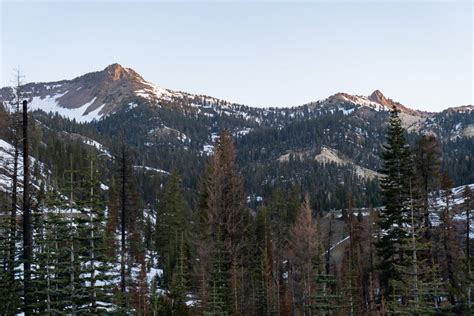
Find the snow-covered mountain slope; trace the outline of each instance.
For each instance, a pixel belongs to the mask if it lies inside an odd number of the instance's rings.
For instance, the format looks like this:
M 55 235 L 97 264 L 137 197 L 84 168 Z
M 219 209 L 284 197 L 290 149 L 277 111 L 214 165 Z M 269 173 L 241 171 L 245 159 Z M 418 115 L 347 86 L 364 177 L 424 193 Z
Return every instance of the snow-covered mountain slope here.
M 390 111 L 394 106 L 400 110 L 405 127 L 414 130 L 422 129 L 424 121 L 435 114 L 414 110 L 384 96 L 378 89 L 368 96 L 350 95 L 346 93 L 338 93 L 322 100 L 290 108 L 254 108 L 245 106 L 208 96 L 175 91 L 163 88 L 146 81 L 143 77 L 132 69 L 123 67 L 118 64 L 113 64 L 100 71 L 91 73 L 69 80 L 45 83 L 32 83 L 22 86 L 22 93 L 30 102 L 30 109 L 56 113 L 62 116 L 78 122 L 89 122 L 103 118 L 125 108 L 132 108 L 137 105 L 136 100 L 141 100 L 154 106 L 164 105 L 178 107 L 190 115 L 204 115 L 210 117 L 220 116 L 224 115 L 246 119 L 258 123 L 267 122 L 279 117 L 299 118 L 317 115 L 323 110 L 334 111 L 342 111 L 347 115 L 352 115 L 366 111 L 383 112 Z M 10 102 L 14 97 L 14 90 L 10 87 L 0 88 L 0 102 Z M 452 111 L 468 111 L 471 106 L 452 108 Z
M 111 114 L 120 109 L 124 102 L 135 97 L 140 97 L 153 102 L 173 96 L 172 92 L 145 81 L 140 75 L 130 68 L 125 68 L 118 64 L 112 64 L 101 71 L 90 73 L 73 79 L 47 83 L 32 83 L 22 86 L 22 93 L 29 101 L 30 110 L 41 110 L 56 113 L 62 116 L 78 122 L 90 122 Z M 0 100 L 5 102 L 14 99 L 14 90 L 10 87 L 0 89 Z

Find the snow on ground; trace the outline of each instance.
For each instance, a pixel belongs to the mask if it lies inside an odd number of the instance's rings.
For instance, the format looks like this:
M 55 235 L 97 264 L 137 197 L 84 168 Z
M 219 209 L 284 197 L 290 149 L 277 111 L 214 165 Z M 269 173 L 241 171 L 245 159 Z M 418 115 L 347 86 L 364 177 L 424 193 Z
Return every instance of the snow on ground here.
M 184 143 L 190 143 L 191 139 L 184 133 L 176 129 L 164 125 L 161 127 L 151 129 L 148 133 L 148 135 L 160 136 L 161 134 L 173 136 L 177 138 L 180 141 Z
M 94 140 L 83 136 L 81 136 L 81 140 L 82 140 L 84 144 L 91 146 L 95 148 L 100 152 L 105 155 L 109 158 L 112 158 L 112 156 L 105 146 Z
M 137 103 L 131 102 L 128 104 L 128 110 L 130 110 L 135 108 L 139 105 Z
M 0 139 L 0 190 L 6 192 L 10 192 L 12 188 L 12 181 L 11 176 L 13 172 L 14 154 L 14 146 L 4 140 Z M 30 156 L 30 169 L 38 163 L 41 176 L 45 178 L 50 171 L 46 169 L 45 165 L 34 158 Z M 22 186 L 21 182 L 23 175 L 23 159 L 20 152 L 20 155 L 18 161 L 18 175 L 20 183 L 18 183 Z M 32 185 L 37 187 L 39 179 L 32 178 Z M 22 191 L 21 187 L 19 191 Z
M 145 88 L 136 90 L 135 93 L 136 95 L 149 100 L 169 98 L 170 98 L 174 95 L 171 92 L 165 89 L 143 80 L 141 83 L 145 86 L 147 86 Z
M 345 109 L 343 108 L 341 109 L 344 115 L 348 115 L 355 111 L 357 109 L 355 108 Z
M 147 171 L 151 171 L 168 175 L 172 174 L 171 173 L 167 171 L 160 169 L 147 166 L 135 165 L 132 167 L 135 169 L 143 169 Z
M 203 144 L 203 150 L 202 148 L 201 154 L 204 155 L 211 156 L 214 152 L 214 146 L 209 144 L 205 144 L 204 146 Z
M 247 197 L 247 203 L 250 203 L 254 201 L 259 203 L 263 201 L 263 197 L 256 195 L 250 195 L 248 196 Z
M 83 123 L 90 122 L 94 120 L 98 120 L 103 116 L 99 114 L 105 104 L 103 104 L 96 109 L 86 114 L 89 107 L 96 101 L 96 97 L 79 107 L 71 109 L 60 106 L 57 100 L 68 92 L 67 90 L 66 92 L 42 98 L 38 96 L 33 97 L 31 102 L 28 105 L 29 109 L 33 111 L 36 110 L 41 110 L 47 113 L 56 113 L 61 116 L 67 118 L 71 120 L 75 119 L 78 122 Z
M 433 226 L 438 226 L 441 224 L 440 213 L 445 209 L 446 203 L 443 197 L 437 191 L 436 196 L 434 193 L 431 204 L 432 211 L 430 215 L 430 220 Z M 453 198 L 449 202 L 451 206 L 458 206 L 464 204 L 464 199 L 462 195 L 466 185 L 452 188 Z M 467 219 L 465 212 L 459 212 L 452 215 L 452 219 L 458 221 L 466 221 Z M 471 215 L 471 223 L 470 225 L 471 229 L 470 238 L 474 238 L 474 215 Z M 474 192 L 474 184 L 469 184 L 470 189 Z M 474 214 L 474 209 L 470 211 Z
M 234 136 L 240 137 L 244 136 L 248 134 L 252 131 L 252 128 L 245 128 L 241 130 L 240 130 L 235 133 L 234 132 Z

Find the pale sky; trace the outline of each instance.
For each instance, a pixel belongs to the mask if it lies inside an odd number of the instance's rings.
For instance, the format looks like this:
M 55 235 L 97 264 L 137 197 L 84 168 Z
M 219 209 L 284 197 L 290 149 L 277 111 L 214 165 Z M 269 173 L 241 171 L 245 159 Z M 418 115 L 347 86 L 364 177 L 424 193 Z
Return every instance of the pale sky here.
M 380 89 L 385 95 L 413 108 L 432 111 L 438 111 L 451 106 L 473 104 L 473 5 L 471 1 L 432 2 L 428 1 L 317 1 L 243 2 L 215 1 L 211 2 L 107 1 L 0 1 L 0 86 L 10 85 L 14 68 L 20 67 L 28 82 L 70 79 L 88 72 L 100 70 L 115 62 L 134 69 L 147 80 L 165 88 L 209 95 L 252 106 L 294 106 L 321 99 L 338 92 L 368 96 L 374 89 Z

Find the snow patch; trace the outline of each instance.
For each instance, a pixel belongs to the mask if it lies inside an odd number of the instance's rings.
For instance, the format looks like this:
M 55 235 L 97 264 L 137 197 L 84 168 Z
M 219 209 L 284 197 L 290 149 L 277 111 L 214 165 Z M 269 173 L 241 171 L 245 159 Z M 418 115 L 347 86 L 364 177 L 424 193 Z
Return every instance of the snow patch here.
M 90 122 L 94 120 L 98 120 L 102 117 L 99 113 L 105 104 L 103 104 L 96 109 L 90 112 L 86 113 L 88 108 L 96 101 L 96 96 L 92 100 L 77 108 L 70 109 L 60 106 L 57 100 L 64 95 L 70 91 L 66 91 L 66 92 L 42 98 L 38 96 L 33 97 L 31 102 L 28 105 L 30 110 L 41 110 L 47 113 L 56 113 L 63 117 L 71 120 L 75 120 L 80 123 L 85 123 Z

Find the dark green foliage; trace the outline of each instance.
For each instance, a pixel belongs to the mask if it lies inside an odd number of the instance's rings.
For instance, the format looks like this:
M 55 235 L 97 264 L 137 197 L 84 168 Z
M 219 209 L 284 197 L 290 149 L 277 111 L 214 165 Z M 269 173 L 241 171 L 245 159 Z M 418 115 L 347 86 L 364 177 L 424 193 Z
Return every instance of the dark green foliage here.
M 230 298 L 229 296 L 230 292 L 228 280 L 229 278 L 228 271 L 226 268 L 227 263 L 223 251 L 223 247 L 221 242 L 221 238 L 216 238 L 216 242 L 214 246 L 214 250 L 212 253 L 212 267 L 209 282 L 207 304 L 204 315 L 209 316 L 220 316 L 231 315 L 232 306 L 229 304 Z M 219 236 L 220 232 L 219 231 L 215 234 Z
M 398 110 L 394 108 L 391 114 L 387 135 L 387 140 L 382 157 L 384 164 L 381 170 L 384 176 L 381 181 L 381 191 L 384 201 L 384 208 L 379 215 L 379 225 L 382 231 L 381 237 L 377 242 L 377 252 L 381 259 L 379 265 L 380 272 L 380 280 L 385 295 L 391 292 L 390 280 L 397 280 L 399 276 L 396 266 L 404 265 L 404 252 L 403 247 L 406 242 L 408 236 L 405 228 L 409 223 L 409 212 L 413 174 L 413 168 L 410 151 L 405 138 L 405 132 L 401 124 Z
M 18 236 L 11 236 L 11 228 L 10 208 L 7 202 L 7 197 L 4 193 L 0 192 L 0 314 L 5 315 L 10 315 L 15 313 L 21 305 L 20 297 L 21 293 L 21 285 L 17 277 L 19 275 L 18 266 L 18 262 L 13 262 L 10 260 L 11 242 L 12 238 L 16 245 L 18 242 Z M 19 249 L 15 246 L 15 259 L 18 255 Z M 12 281 L 11 277 L 11 269 L 13 269 L 15 277 Z
M 94 160 L 90 159 L 90 168 L 83 173 L 81 188 L 83 199 L 77 202 L 77 206 L 80 213 L 76 221 L 78 229 L 78 260 L 81 265 L 81 270 L 78 276 L 78 281 L 82 286 L 79 293 L 80 299 L 80 308 L 78 308 L 78 313 L 89 313 L 93 314 L 102 313 L 110 309 L 113 305 L 112 290 L 113 284 L 116 274 L 113 270 L 113 259 L 108 255 L 107 250 L 108 244 L 105 233 L 105 201 L 99 196 L 100 188 L 100 184 Z
M 164 271 L 162 283 L 165 288 L 169 288 L 175 268 L 177 265 L 182 251 L 185 256 L 189 251 L 190 213 L 182 192 L 181 181 L 175 170 L 170 177 L 163 191 L 158 207 L 156 217 L 155 240 L 156 250 L 159 257 L 159 265 Z M 186 266 L 181 267 L 188 270 Z
M 314 310 L 316 313 L 323 314 L 332 314 L 337 313 L 338 310 L 342 309 L 341 301 L 342 299 L 341 295 L 338 293 L 336 285 L 336 278 L 331 274 L 319 273 L 315 279 L 315 288 L 314 293 L 309 297 L 310 302 L 307 306 L 310 310 Z

